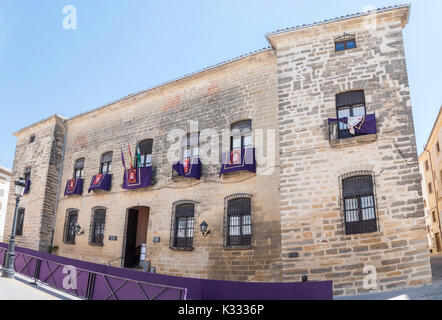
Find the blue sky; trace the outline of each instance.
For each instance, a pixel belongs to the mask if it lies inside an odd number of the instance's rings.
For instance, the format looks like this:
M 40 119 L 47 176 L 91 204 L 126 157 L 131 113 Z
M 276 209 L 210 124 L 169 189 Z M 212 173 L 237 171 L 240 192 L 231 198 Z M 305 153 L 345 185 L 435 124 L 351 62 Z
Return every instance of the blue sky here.
M 368 4 L 377 7 L 408 3 L 405 1 L 323 0 L 298 1 L 280 0 L 188 0 L 184 1 L 124 0 L 115 1 L 99 0 L 0 0 L 0 166 L 12 167 L 16 140 L 12 133 L 26 126 L 56 113 L 69 117 L 100 106 L 119 98 L 254 50 L 268 46 L 264 34 L 279 29 L 313 22 L 362 11 Z M 412 4 L 410 22 L 404 31 L 404 35 L 418 150 L 422 151 L 442 102 L 442 64 L 441 60 L 442 0 L 417 0 L 408 2 Z M 65 30 L 62 26 L 64 15 L 61 10 L 67 5 L 73 5 L 77 8 L 78 30 Z

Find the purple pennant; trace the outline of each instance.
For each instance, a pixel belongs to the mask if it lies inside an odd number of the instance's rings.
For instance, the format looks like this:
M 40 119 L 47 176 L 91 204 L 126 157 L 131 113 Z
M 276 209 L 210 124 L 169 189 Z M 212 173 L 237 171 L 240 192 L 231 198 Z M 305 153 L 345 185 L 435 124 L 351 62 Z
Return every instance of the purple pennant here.
M 29 194 L 30 192 L 30 188 L 32 183 L 31 180 L 27 180 L 26 179 L 25 184 L 24 194 Z

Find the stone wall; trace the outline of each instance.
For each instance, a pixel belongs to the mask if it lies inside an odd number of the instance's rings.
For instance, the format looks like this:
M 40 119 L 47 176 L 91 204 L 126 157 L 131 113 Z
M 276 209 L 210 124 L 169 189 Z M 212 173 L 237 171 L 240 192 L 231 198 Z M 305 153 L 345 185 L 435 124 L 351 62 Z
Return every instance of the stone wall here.
M 367 292 L 363 284 L 365 266 L 375 266 L 377 274 L 377 289 L 384 290 L 431 282 L 431 273 L 427 245 L 422 197 L 419 181 L 419 172 L 408 81 L 402 36 L 402 29 L 409 9 L 405 9 L 376 15 L 377 30 L 367 29 L 367 18 L 354 18 L 291 32 L 271 38 L 276 48 L 278 63 L 278 82 L 281 178 L 280 182 L 283 281 L 299 281 L 304 274 L 312 280 L 334 280 L 335 295 Z M 366 169 L 374 173 L 379 232 L 347 236 L 344 229 L 339 177 L 344 174 Z M 352 138 L 329 144 L 327 118 L 336 118 L 335 94 L 352 90 L 364 90 L 367 113 L 376 113 L 378 134 L 367 138 Z M 355 34 L 357 48 L 335 53 L 334 39 L 345 33 Z
M 185 79 L 132 97 L 68 121 L 67 145 L 62 178 L 54 244 L 60 247 L 58 254 L 96 262 L 120 266 L 124 245 L 126 218 L 128 208 L 144 206 L 150 208 L 147 239 L 148 259 L 158 272 L 174 275 L 229 280 L 281 281 L 281 249 L 279 203 L 279 170 L 272 167 L 273 175 L 263 175 L 246 172 L 232 173 L 219 178 L 220 164 L 203 164 L 203 175 L 201 180 L 172 179 L 172 164 L 167 161 L 167 152 L 171 143 L 167 141 L 167 133 L 174 129 L 190 130 L 189 120 L 198 121 L 200 131 L 209 128 L 218 131 L 220 142 L 223 129 L 229 131 L 232 123 L 239 120 L 252 119 L 252 129 L 273 129 L 277 128 L 276 68 L 274 55 L 269 49 L 259 53 Z M 224 197 L 238 193 L 252 194 L 253 248 L 246 250 L 223 249 Z M 153 138 L 153 165 L 156 169 L 156 184 L 146 189 L 135 191 L 122 190 L 123 172 L 120 147 L 124 150 L 128 166 L 127 144 L 131 144 L 132 154 L 137 141 Z M 196 201 L 195 213 L 194 251 L 176 251 L 169 248 L 171 226 L 172 204 L 180 200 Z M 111 192 L 86 193 L 92 177 L 98 173 L 101 155 L 113 150 L 113 182 Z M 90 220 L 93 208 L 98 206 L 107 208 L 103 247 L 88 245 Z M 62 196 L 66 181 L 72 178 L 75 160 L 85 157 L 85 190 L 82 196 Z M 77 236 L 75 245 L 63 244 L 63 230 L 67 209 L 79 209 L 78 223 L 85 229 L 85 236 Z M 199 230 L 199 224 L 204 220 L 209 224 L 210 234 L 204 238 Z M 117 241 L 109 241 L 109 235 L 118 236 Z M 160 243 L 153 243 L 153 237 L 160 237 Z M 267 148 L 278 148 L 273 142 Z

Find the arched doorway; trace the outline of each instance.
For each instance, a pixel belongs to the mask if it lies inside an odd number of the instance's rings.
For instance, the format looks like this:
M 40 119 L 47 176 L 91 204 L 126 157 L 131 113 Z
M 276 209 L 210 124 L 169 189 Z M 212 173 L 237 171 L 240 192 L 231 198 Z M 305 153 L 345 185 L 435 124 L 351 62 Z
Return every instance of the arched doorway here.
M 142 256 L 142 248 L 147 242 L 147 233 L 150 208 L 143 206 L 138 206 L 127 209 L 126 218 L 125 238 L 123 252 L 123 268 L 141 268 L 140 259 Z

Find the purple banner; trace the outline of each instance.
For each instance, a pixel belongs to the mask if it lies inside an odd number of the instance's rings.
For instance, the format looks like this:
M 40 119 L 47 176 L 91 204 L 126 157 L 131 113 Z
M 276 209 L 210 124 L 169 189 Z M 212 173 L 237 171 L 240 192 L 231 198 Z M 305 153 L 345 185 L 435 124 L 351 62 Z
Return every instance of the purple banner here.
M 369 114 L 364 116 L 363 115 L 361 122 L 360 121 L 357 125 L 353 126 L 355 133 L 364 134 L 377 134 L 376 118 L 375 114 Z M 338 119 L 334 118 L 330 118 L 328 119 L 328 123 L 335 122 L 340 121 L 338 122 L 344 123 L 348 125 L 348 117 L 344 117 Z
M 32 183 L 31 180 L 25 180 L 25 185 L 24 194 L 29 194 L 30 192 L 30 188 Z
M 68 180 L 66 186 L 64 194 L 65 196 L 76 195 L 82 195 L 83 191 L 83 179 L 70 179 L 72 180 Z
M 244 170 L 252 172 L 256 172 L 255 148 L 245 148 L 247 149 L 235 150 L 231 150 L 233 151 L 223 153 L 222 158 L 222 164 L 221 169 L 219 174 L 220 178 L 223 174 L 236 171 L 242 171 Z
M 108 191 L 111 189 L 112 181 L 112 175 L 107 173 L 105 174 L 100 174 L 93 176 L 88 192 L 89 193 L 93 190 L 104 190 Z
M 200 158 L 193 158 L 191 159 L 186 159 L 183 161 L 178 162 L 173 165 L 173 169 L 177 172 L 179 176 L 183 176 L 189 178 L 194 178 L 199 180 L 201 176 L 201 163 Z
M 133 169 L 131 169 L 125 170 L 124 177 L 123 186 L 121 186 L 125 189 L 134 189 L 145 188 L 149 186 L 150 186 L 151 182 L 152 166 L 147 166 L 149 167 L 144 167 Z

